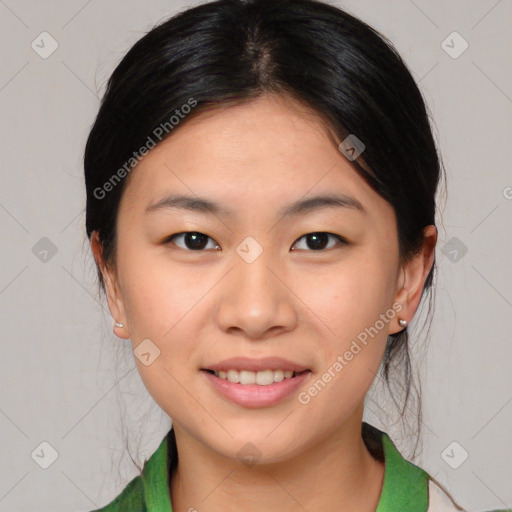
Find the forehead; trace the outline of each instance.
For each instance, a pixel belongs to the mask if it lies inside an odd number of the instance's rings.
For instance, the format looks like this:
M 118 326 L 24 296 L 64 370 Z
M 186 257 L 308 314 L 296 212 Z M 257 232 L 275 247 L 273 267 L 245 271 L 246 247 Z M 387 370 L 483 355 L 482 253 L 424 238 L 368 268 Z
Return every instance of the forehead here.
M 302 197 L 335 192 L 354 197 L 368 210 L 380 214 L 392 207 L 373 190 L 353 168 L 338 148 L 336 137 L 322 118 L 306 107 L 287 98 L 268 95 L 241 105 L 231 106 L 202 113 L 177 128 L 169 137 L 148 153 L 131 173 L 122 202 L 142 210 L 168 193 L 192 195 L 212 198 L 222 204 L 229 205 L 230 210 L 252 214 L 265 208 L 277 209 Z

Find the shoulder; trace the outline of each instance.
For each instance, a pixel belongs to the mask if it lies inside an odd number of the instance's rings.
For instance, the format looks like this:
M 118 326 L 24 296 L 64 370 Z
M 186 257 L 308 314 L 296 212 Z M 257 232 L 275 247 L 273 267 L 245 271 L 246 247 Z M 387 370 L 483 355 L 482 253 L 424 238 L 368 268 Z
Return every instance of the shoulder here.
M 393 512 L 400 510 L 411 512 L 476 512 L 467 510 L 460 506 L 445 488 L 434 478 L 423 469 L 404 458 L 388 435 L 384 432 L 369 424 L 363 422 L 363 438 L 369 450 L 376 459 L 385 461 L 385 472 L 381 495 L 376 512 Z M 488 512 L 512 512 L 512 509 L 502 509 Z
M 445 489 L 433 478 L 429 477 L 428 482 L 428 507 L 427 512 L 448 512 L 465 511 L 462 507 L 458 505 Z
M 449 494 L 434 478 L 429 477 L 428 491 L 429 499 L 427 512 L 455 512 L 457 511 L 470 512 L 456 504 L 452 497 Z M 512 512 L 511 508 L 507 509 L 504 509 L 488 511 L 489 512 Z

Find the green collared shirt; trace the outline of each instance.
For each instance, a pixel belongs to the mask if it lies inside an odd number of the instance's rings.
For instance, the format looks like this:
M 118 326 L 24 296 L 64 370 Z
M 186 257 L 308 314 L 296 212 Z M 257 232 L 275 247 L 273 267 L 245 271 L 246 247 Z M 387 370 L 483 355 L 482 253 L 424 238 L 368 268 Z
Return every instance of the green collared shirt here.
M 424 470 L 404 459 L 399 452 L 387 434 L 368 424 L 363 424 L 366 428 L 381 445 L 377 447 L 382 451 L 385 463 L 385 471 L 383 485 L 376 512 L 454 512 L 462 510 Z M 131 480 L 122 492 L 110 503 L 104 507 L 92 512 L 172 512 L 169 489 L 168 444 L 168 436 L 166 436 L 155 452 L 145 464 L 143 471 L 143 477 L 138 476 Z M 512 508 L 507 510 L 491 512 L 512 512 Z

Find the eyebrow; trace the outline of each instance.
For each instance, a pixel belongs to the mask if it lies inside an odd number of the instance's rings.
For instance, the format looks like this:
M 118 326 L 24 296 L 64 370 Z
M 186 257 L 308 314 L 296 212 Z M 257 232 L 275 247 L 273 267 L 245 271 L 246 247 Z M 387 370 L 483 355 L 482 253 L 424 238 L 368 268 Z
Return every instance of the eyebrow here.
M 345 208 L 366 213 L 366 211 L 361 203 L 354 198 L 343 194 L 327 194 L 299 200 L 278 210 L 278 215 L 281 217 L 297 216 L 329 207 Z M 199 197 L 195 197 L 178 194 L 172 194 L 165 197 L 153 204 L 149 204 L 146 208 L 145 213 L 150 213 L 167 209 L 179 209 L 215 215 L 232 216 L 234 212 L 225 208 L 214 201 Z

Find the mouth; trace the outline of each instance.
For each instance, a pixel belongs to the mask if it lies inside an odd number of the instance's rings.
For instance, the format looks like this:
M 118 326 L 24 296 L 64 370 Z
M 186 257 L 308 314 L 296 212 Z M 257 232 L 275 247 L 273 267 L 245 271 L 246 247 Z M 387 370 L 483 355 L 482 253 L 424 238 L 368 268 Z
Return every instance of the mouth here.
M 209 364 L 208 367 L 201 368 L 200 372 L 205 378 L 207 384 L 218 396 L 232 404 L 252 409 L 276 406 L 287 398 L 289 398 L 308 382 L 312 373 L 310 369 L 282 358 L 270 357 L 259 359 L 253 359 L 242 357 L 229 359 L 216 364 Z
M 233 369 L 221 370 L 204 369 L 202 370 L 218 378 L 234 384 L 239 384 L 243 386 L 249 385 L 268 386 L 285 381 L 285 380 L 297 378 L 299 376 L 310 372 L 310 370 L 297 371 L 286 369 L 268 369 L 257 371 Z

